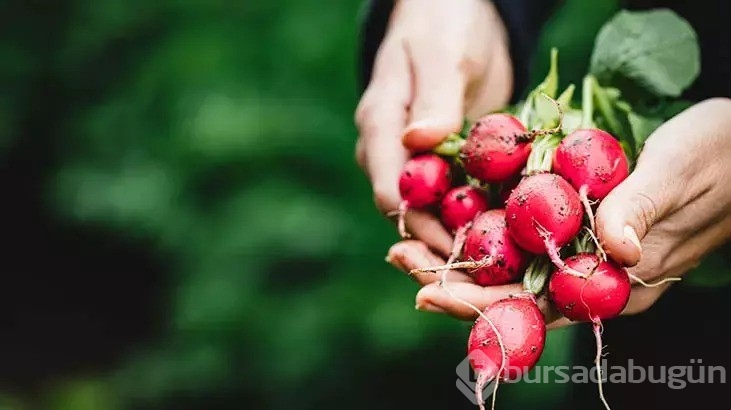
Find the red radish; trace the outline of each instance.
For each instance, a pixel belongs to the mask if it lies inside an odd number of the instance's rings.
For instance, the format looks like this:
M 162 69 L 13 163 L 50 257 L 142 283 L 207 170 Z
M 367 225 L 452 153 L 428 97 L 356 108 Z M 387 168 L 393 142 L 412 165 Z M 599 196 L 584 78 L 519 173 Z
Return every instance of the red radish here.
M 450 187 L 452 177 L 450 165 L 447 161 L 435 154 L 420 154 L 408 160 L 402 170 L 399 181 L 399 189 L 402 200 L 399 206 L 399 231 L 402 237 L 410 237 L 405 228 L 404 217 L 409 208 L 424 208 L 437 204 Z
M 596 352 L 595 363 L 598 373 L 600 399 L 608 410 L 609 406 L 604 396 L 602 388 L 601 363 L 602 341 L 601 337 L 602 325 L 602 320 L 610 319 L 620 315 L 628 303 L 631 290 L 630 278 L 626 270 L 611 260 L 604 260 L 594 253 L 580 253 L 566 259 L 565 263 L 568 268 L 584 276 L 579 276 L 565 269 L 559 269 L 551 275 L 548 292 L 550 298 L 558 311 L 571 320 L 591 322 L 596 341 Z
M 600 129 L 587 128 L 575 130 L 564 138 L 555 150 L 552 167 L 554 173 L 560 175 L 570 183 L 579 193 L 582 202 L 590 221 L 590 227 L 594 231 L 594 219 L 592 207 L 590 201 L 599 201 L 605 198 L 611 190 L 624 180 L 629 175 L 629 165 L 628 160 L 618 140 L 610 134 Z
M 485 211 L 489 208 L 489 204 L 484 192 L 478 188 L 468 185 L 464 185 L 452 189 L 446 193 L 441 202 L 441 220 L 447 229 L 453 232 L 466 225 L 476 217 L 481 212 Z
M 581 253 L 570 257 L 565 260 L 566 265 L 576 271 L 585 274 L 584 278 L 560 269 L 553 273 L 549 282 L 549 295 L 559 312 L 569 319 L 576 321 L 593 321 L 607 319 L 618 316 L 625 307 L 628 301 L 631 288 L 630 278 L 625 269 L 610 260 L 604 261 L 597 255 L 593 253 Z
M 601 200 L 607 196 L 609 192 L 627 177 L 629 173 L 629 165 L 628 160 L 618 140 L 610 134 L 600 129 L 578 129 L 566 136 L 555 150 L 553 161 L 553 172 L 563 177 L 578 191 L 585 188 L 587 197 L 592 200 Z
M 506 221 L 509 232 L 518 245 L 529 252 L 539 255 L 546 253 L 557 267 L 565 267 L 559 255 L 559 249 L 573 240 L 581 229 L 584 212 L 578 193 L 568 182 L 556 174 L 548 173 L 537 173 L 524 178 L 510 194 L 506 208 Z
M 499 285 L 513 282 L 523 273 L 529 261 L 528 254 L 515 243 L 507 229 L 504 209 L 495 209 L 481 213 L 475 218 L 465 240 L 463 255 L 463 260 L 480 261 L 490 259 L 490 262 L 469 272 L 476 283 L 482 286 Z
M 436 272 L 451 269 L 467 269 L 476 284 L 483 286 L 500 285 L 515 282 L 524 272 L 530 261 L 529 254 L 519 247 L 510 234 L 507 227 L 504 209 L 492 209 L 480 213 L 463 229 L 459 229 L 455 239 L 455 244 L 450 257 L 445 265 L 414 269 L 410 273 Z M 452 263 L 461 252 L 462 261 Z
M 497 184 L 505 181 L 521 171 L 525 165 L 531 150 L 531 135 L 519 119 L 511 115 L 503 113 L 493 113 L 480 118 L 473 126 L 459 154 L 467 173 L 477 179 L 487 183 Z
M 537 305 L 534 294 L 526 292 L 503 299 L 487 307 L 477 319 L 471 331 L 468 342 L 468 355 L 477 380 L 475 388 L 476 398 L 480 408 L 484 410 L 482 391 L 489 382 L 496 380 L 496 387 L 498 382 L 515 380 L 533 368 L 541 356 L 545 346 L 546 330 L 545 320 Z

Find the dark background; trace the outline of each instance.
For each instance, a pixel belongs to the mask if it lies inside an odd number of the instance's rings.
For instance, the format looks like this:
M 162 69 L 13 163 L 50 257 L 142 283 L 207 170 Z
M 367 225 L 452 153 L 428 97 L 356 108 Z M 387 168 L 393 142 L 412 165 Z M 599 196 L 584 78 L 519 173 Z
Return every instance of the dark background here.
M 0 410 L 42 409 L 99 410 L 134 409 L 265 409 L 346 407 L 352 409 L 475 408 L 455 387 L 455 366 L 464 358 L 468 323 L 413 311 L 413 284 L 382 261 L 395 236 L 395 229 L 374 210 L 367 181 L 355 166 L 353 113 L 358 97 L 355 64 L 360 2 L 339 0 L 237 1 L 161 1 L 85 0 L 58 2 L 9 0 L 0 4 L 0 145 L 4 240 L 0 297 Z M 726 308 L 723 292 L 681 284 L 642 317 L 620 319 L 605 328 L 611 366 L 633 357 L 636 364 L 687 365 L 692 357 L 713 365 L 728 363 L 720 315 Z M 561 83 L 578 82 L 584 72 L 596 30 L 616 7 L 612 1 L 568 1 L 547 28 L 536 60 L 535 79 L 545 73 L 549 46 L 560 46 Z M 498 395 L 498 409 L 601 408 L 593 384 L 504 384 Z M 704 385 L 675 392 L 664 385 L 606 386 L 613 408 L 682 408 L 712 399 L 722 385 Z M 594 341 L 588 328 L 578 326 L 551 333 L 541 365 L 592 365 Z

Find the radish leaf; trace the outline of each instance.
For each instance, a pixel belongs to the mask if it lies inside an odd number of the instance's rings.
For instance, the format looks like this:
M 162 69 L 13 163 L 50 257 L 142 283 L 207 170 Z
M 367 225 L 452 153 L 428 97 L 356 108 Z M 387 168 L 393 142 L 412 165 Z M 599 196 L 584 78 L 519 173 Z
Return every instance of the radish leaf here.
M 656 9 L 648 11 L 620 11 L 602 27 L 597 36 L 590 64 L 590 73 L 594 75 L 603 83 L 611 83 L 617 77 L 623 77 L 633 81 L 637 85 L 658 97 L 678 97 L 698 76 L 700 69 L 700 50 L 695 32 L 688 22 L 668 9 Z

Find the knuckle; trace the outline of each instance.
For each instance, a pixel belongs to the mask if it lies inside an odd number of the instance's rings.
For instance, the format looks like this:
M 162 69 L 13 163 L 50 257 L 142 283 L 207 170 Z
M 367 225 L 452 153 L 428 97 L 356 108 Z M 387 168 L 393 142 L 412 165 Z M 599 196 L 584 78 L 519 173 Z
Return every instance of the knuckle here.
M 636 276 L 646 281 L 661 276 L 666 270 L 665 264 L 668 258 L 662 256 L 656 252 L 645 252 L 642 256 L 642 262 L 640 262 L 641 273 Z M 649 243 L 647 247 L 651 246 Z
M 637 219 L 642 225 L 642 233 L 646 233 L 657 218 L 658 212 L 658 206 L 655 200 L 649 195 L 639 191 L 635 196 L 635 200 L 632 201 L 633 205 L 632 211 Z
M 355 160 L 358 166 L 362 169 L 366 169 L 366 154 L 365 145 L 362 139 L 359 138 L 356 143 L 355 154 Z
M 461 82 L 466 83 L 468 79 L 480 78 L 479 77 L 488 70 L 487 61 L 482 61 L 476 57 L 465 54 L 458 62 L 454 76 Z
M 383 94 L 379 86 L 374 86 L 373 82 L 366 88 L 355 110 L 354 117 L 354 121 L 360 132 L 362 135 L 366 130 L 366 129 L 372 126 L 380 108 L 379 100 L 379 96 Z
M 355 111 L 354 120 L 355 124 L 361 132 L 369 120 L 371 116 L 373 109 L 373 105 L 371 102 L 371 98 L 369 98 L 369 93 L 367 90 L 363 97 L 360 101 Z

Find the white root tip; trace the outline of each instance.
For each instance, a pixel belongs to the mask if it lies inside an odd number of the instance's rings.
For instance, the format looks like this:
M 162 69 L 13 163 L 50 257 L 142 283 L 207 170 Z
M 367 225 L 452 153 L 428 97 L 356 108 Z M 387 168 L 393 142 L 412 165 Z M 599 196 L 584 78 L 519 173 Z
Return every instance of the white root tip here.
M 593 331 L 596 341 L 596 352 L 595 365 L 597 370 L 598 390 L 600 398 L 606 410 L 611 410 L 611 409 L 605 397 L 603 390 L 603 378 L 601 370 L 601 365 L 602 351 L 603 347 L 601 335 L 602 331 L 602 323 L 598 320 L 593 320 Z
M 682 278 L 678 277 L 665 278 L 657 282 L 652 283 L 648 283 L 644 281 L 640 278 L 635 275 L 628 273 L 628 275 L 631 279 L 645 287 L 655 287 L 660 286 L 666 283 L 680 281 L 681 279 Z
M 494 324 L 479 308 L 455 295 L 447 286 L 447 277 L 450 270 L 448 269 L 443 269 L 440 283 L 441 287 L 449 296 L 477 313 L 491 328 L 495 334 L 501 353 L 502 358 L 500 367 L 497 373 L 493 390 L 492 399 L 492 410 L 495 410 L 495 402 L 498 385 L 499 385 L 500 377 L 504 370 L 507 359 L 507 353 L 500 333 Z M 482 398 L 482 388 L 477 388 L 476 396 L 480 410 L 486 410 Z M 447 264 L 448 266 L 456 257 L 454 250 L 448 259 Z M 455 249 L 457 246 L 461 247 L 464 242 L 455 244 Z M 455 243 L 463 240 L 460 238 L 455 238 Z
M 591 202 L 588 197 L 587 191 L 588 189 L 586 185 L 583 185 L 579 191 L 579 196 L 582 203 L 585 211 L 589 220 L 590 228 L 591 232 L 595 232 L 596 228 L 595 227 L 595 217 L 593 211 Z
M 423 273 L 434 272 L 440 272 L 445 270 L 464 269 L 472 270 L 476 270 L 489 265 L 493 263 L 491 257 L 486 257 L 479 261 L 467 261 L 459 262 L 447 263 L 443 265 L 412 269 L 409 274 Z
M 398 219 L 398 228 L 399 234 L 403 239 L 407 239 L 411 238 L 411 236 L 406 229 L 405 218 L 406 218 L 406 214 L 408 210 L 408 205 L 407 201 L 401 201 L 401 202 L 397 211 Z

